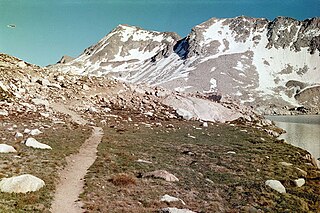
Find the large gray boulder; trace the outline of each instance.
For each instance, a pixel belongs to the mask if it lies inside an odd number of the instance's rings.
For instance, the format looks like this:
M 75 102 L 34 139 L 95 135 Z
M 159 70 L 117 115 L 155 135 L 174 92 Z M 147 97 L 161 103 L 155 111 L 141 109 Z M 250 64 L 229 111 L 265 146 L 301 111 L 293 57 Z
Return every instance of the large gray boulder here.
M 9 178 L 3 178 L 0 182 L 0 190 L 1 192 L 14 193 L 24 193 L 36 191 L 45 186 L 45 182 L 41 179 L 29 174 L 23 174 L 25 175 L 16 176 Z

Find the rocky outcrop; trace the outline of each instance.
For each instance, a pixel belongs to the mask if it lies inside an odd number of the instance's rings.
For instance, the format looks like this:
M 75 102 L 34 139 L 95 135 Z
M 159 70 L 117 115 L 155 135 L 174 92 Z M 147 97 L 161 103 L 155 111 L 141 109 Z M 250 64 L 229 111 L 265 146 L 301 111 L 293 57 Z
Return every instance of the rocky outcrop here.
M 312 55 L 318 47 L 318 34 L 320 26 L 320 18 L 316 18 L 308 19 L 303 21 L 299 21 L 291 18 L 283 17 L 278 17 L 268 24 L 268 38 L 269 42 L 267 47 L 269 48 L 273 47 L 278 48 L 289 48 L 295 51 L 299 51 L 306 46 Z

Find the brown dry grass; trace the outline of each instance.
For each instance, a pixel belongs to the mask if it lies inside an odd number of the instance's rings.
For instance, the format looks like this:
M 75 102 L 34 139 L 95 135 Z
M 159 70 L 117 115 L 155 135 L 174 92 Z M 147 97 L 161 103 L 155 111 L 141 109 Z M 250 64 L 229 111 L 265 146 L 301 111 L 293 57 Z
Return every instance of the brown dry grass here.
M 136 179 L 133 175 L 122 173 L 118 174 L 117 174 L 112 177 L 109 181 L 115 185 L 118 186 L 124 187 L 129 186 L 136 185 Z
M 200 123 L 174 120 L 154 120 L 140 119 L 130 123 L 124 122 L 111 121 L 104 129 L 105 135 L 98 149 L 98 158 L 87 174 L 85 191 L 82 197 L 88 212 L 156 212 L 161 208 L 169 206 L 180 208 L 188 208 L 197 212 L 244 212 L 253 211 L 276 212 L 315 212 L 320 211 L 320 192 L 317 186 L 317 180 L 311 178 L 320 177 L 320 173 L 311 166 L 308 161 L 302 158 L 306 152 L 269 136 L 264 132 L 248 126 L 233 126 L 226 124 L 214 124 L 202 129 L 198 129 Z M 181 181 L 172 183 L 161 180 L 140 178 L 144 173 L 160 169 L 164 169 L 178 177 Z M 133 174 L 136 178 L 136 184 L 132 187 L 120 187 L 108 181 L 108 177 L 113 177 L 119 174 Z M 294 167 L 290 168 L 280 165 L 282 161 L 289 162 L 308 172 L 307 183 L 304 187 L 300 188 L 290 185 L 292 180 L 302 176 Z M 280 194 L 267 187 L 263 183 L 268 179 L 278 179 L 286 186 L 288 194 Z M 179 203 L 169 204 L 160 201 L 160 197 L 166 194 L 180 198 L 186 202 L 185 206 Z M 163 126 L 148 128 L 140 122 L 151 123 L 161 122 Z M 136 163 L 138 159 L 152 161 L 152 164 Z M 165 128 L 171 123 L 175 128 Z M 232 150 L 237 154 L 226 154 Z M 195 139 L 188 137 L 189 134 L 196 137 Z M 116 131 L 125 128 L 124 132 Z

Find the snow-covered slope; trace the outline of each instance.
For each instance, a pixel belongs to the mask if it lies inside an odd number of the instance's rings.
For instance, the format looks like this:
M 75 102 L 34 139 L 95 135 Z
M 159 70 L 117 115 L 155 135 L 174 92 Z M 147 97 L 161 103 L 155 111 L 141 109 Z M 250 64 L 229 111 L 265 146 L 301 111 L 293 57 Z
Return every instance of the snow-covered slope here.
M 314 18 L 303 21 L 282 17 L 277 18 L 271 22 L 266 19 L 242 17 L 223 19 L 213 18 L 199 25 L 195 26 L 187 37 L 181 40 L 175 33 L 162 33 L 144 30 L 135 27 L 120 25 L 95 45 L 88 48 L 78 58 L 64 65 L 57 65 L 53 68 L 63 71 L 72 71 L 80 74 L 111 75 L 124 80 L 137 83 L 142 82 L 161 86 L 183 92 L 217 93 L 225 96 L 227 95 L 244 103 L 258 107 L 262 106 L 266 112 L 266 106 L 274 105 L 280 107 L 287 106 L 291 107 L 300 105 L 299 100 L 303 100 L 304 105 L 308 106 L 308 101 L 300 96 L 304 94 L 311 94 L 304 91 L 320 84 L 320 18 Z M 317 105 L 317 100 L 313 105 Z M 304 93 L 300 93 L 303 89 Z

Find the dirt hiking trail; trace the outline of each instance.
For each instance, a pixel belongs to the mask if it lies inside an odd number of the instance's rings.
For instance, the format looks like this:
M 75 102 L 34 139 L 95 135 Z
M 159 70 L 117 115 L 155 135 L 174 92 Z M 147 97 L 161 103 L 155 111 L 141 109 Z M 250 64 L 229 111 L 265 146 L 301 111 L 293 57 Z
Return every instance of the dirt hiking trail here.
M 86 173 L 88 169 L 94 162 L 96 158 L 97 147 L 101 141 L 103 134 L 102 128 L 98 127 L 93 127 L 93 131 L 91 136 L 84 142 L 80 148 L 79 153 L 71 155 L 67 157 L 67 165 L 60 173 L 60 181 L 57 186 L 52 204 L 51 211 L 54 213 L 60 213 L 64 212 L 69 213 L 77 213 L 84 212 L 82 208 L 82 203 L 78 201 L 78 196 L 82 193 L 84 184 L 84 178 Z M 76 113 L 68 109 L 64 106 L 56 103 L 51 105 L 54 110 L 71 116 L 71 119 L 76 123 L 84 125 L 88 123 L 87 121 L 82 118 Z

